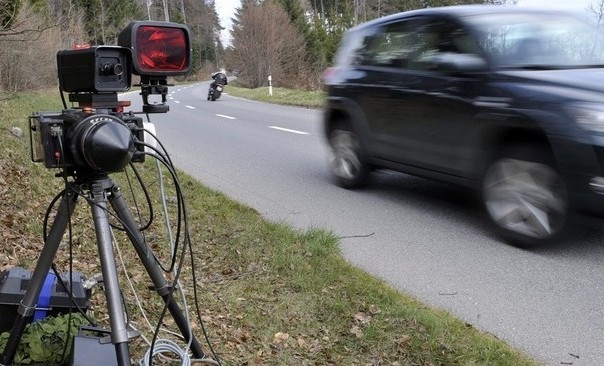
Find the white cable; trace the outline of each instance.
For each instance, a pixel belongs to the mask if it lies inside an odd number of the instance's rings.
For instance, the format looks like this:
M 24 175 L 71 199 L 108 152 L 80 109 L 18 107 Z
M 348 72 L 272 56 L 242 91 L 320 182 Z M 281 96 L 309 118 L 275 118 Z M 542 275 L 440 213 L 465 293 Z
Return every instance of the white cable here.
M 163 339 L 157 339 L 154 345 L 152 357 L 158 355 L 161 357 L 166 357 L 164 353 L 168 352 L 174 354 L 181 359 L 181 366 L 187 366 L 191 365 L 191 359 L 188 353 L 188 350 L 193 336 L 190 336 L 189 345 L 184 350 L 171 340 Z M 125 275 L 126 280 L 134 296 L 136 303 L 152 334 L 154 332 L 154 328 L 150 322 L 142 305 L 126 268 L 120 246 L 115 236 L 112 228 L 110 228 L 112 239 Z M 151 349 L 149 348 L 143 358 L 138 362 L 142 366 L 148 365 L 149 355 Z M 141 331 L 141 337 L 150 348 L 151 343 Z M 171 252 L 174 252 L 172 235 L 170 229 L 169 230 L 171 248 Z M 178 334 L 165 329 L 161 329 L 176 336 Z M 162 187 L 162 202 L 165 202 L 165 198 Z M 179 282 L 180 291 L 184 300 L 184 294 Z M 139 331 L 131 323 L 130 326 L 133 330 Z M 191 335 L 191 330 L 189 326 L 189 332 Z M 186 313 L 187 317 L 189 321 L 188 313 Z M 186 301 L 185 303 L 185 310 L 186 308 Z
M 156 339 L 153 349 L 149 348 L 146 353 L 139 363 L 142 366 L 148 365 L 149 358 L 151 351 L 153 352 L 151 356 L 160 355 L 160 357 L 167 357 L 163 354 L 168 353 L 176 355 L 181 359 L 181 366 L 187 366 L 191 365 L 191 360 L 189 352 L 193 338 L 192 329 L 189 325 L 188 329 L 189 341 L 184 349 L 180 347 L 173 341 L 166 339 Z M 124 270 L 125 277 L 133 294 L 138 308 L 151 332 L 155 332 L 154 328 L 147 316 L 128 273 L 119 245 L 112 230 L 110 230 L 113 240 L 121 265 Z M 170 253 L 173 258 L 175 255 L 175 247 L 172 230 L 171 229 L 164 190 L 163 177 L 160 163 L 156 160 L 159 178 L 161 200 L 164 213 L 166 227 L 170 243 Z M 186 299 L 180 280 L 176 280 L 177 287 L 183 302 L 184 312 L 188 324 L 190 324 L 190 316 Z M 167 332 L 178 337 L 185 337 L 181 334 L 177 334 L 166 329 L 160 328 L 160 330 Z M 150 348 L 151 343 L 141 332 L 141 336 Z M 173 273 L 176 277 L 177 269 L 175 268 Z M 151 123 L 146 125 L 147 129 L 150 125 L 154 127 Z M 134 326 L 130 325 L 135 331 Z M 195 360 L 198 361 L 206 361 L 204 360 Z
M 161 166 L 158 160 L 156 160 L 157 167 L 158 171 L 160 190 L 160 194 L 163 208 L 164 212 L 165 222 L 167 230 L 170 243 L 170 252 L 172 257 L 176 256 L 173 234 L 171 229 L 167 207 L 163 181 L 163 175 L 161 171 Z M 184 310 L 184 314 L 186 318 L 188 324 L 190 324 L 190 319 L 187 301 L 180 280 L 177 280 L 177 284 L 180 295 L 182 299 Z M 185 349 L 187 352 L 190 347 L 193 339 L 192 330 L 190 326 L 188 327 L 189 337 L 189 341 Z M 175 267 L 174 271 L 174 275 L 178 274 Z
M 146 352 L 144 357 L 139 361 L 139 366 L 145 366 L 149 365 L 148 361 L 150 356 L 153 357 L 153 356 L 158 355 L 166 356 L 165 353 L 170 353 L 175 355 L 179 357 L 181 361 L 180 364 L 182 366 L 191 366 L 191 359 L 188 353 L 184 351 L 181 347 L 172 341 L 163 339 L 164 340 L 157 340 L 155 344 L 153 349 L 153 353 L 150 355 L 151 349 Z
M 170 353 L 179 357 L 181 361 L 180 366 L 187 366 L 191 365 L 191 359 L 189 353 L 188 353 L 193 339 L 192 330 L 190 326 L 188 328 L 189 341 L 184 349 L 171 340 L 165 339 L 157 339 L 153 345 L 153 348 L 149 348 L 142 359 L 139 362 L 140 366 L 145 366 L 149 364 L 149 359 L 157 355 L 166 357 L 165 353 Z M 159 180 L 161 201 L 164 213 L 165 223 L 170 243 L 170 249 L 171 257 L 176 256 L 173 235 L 170 224 L 166 201 L 166 196 L 164 190 L 163 177 L 160 163 L 156 160 L 158 172 Z M 184 312 L 188 324 L 190 324 L 190 318 L 185 295 L 180 280 L 176 280 L 177 287 L 183 302 Z M 176 276 L 178 270 L 174 269 L 174 275 Z M 164 330 L 172 334 L 175 334 L 167 330 Z
M 145 312 L 135 290 L 134 286 L 128 274 L 119 244 L 115 237 L 114 233 L 112 228 L 110 228 L 111 233 L 118 256 L 122 267 L 124 271 L 125 277 L 134 296 L 137 305 L 152 334 L 154 328 L 147 317 Z M 144 341 L 150 346 L 151 342 L 141 333 L 141 335 Z

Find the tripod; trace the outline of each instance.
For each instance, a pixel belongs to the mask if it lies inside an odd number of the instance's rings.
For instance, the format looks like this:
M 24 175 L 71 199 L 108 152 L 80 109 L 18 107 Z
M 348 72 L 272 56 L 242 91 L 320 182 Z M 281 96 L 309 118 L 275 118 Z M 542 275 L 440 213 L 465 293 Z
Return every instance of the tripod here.
M 195 358 L 204 358 L 204 353 L 200 345 L 192 333 L 188 321 L 173 297 L 171 289 L 158 264 L 151 250 L 145 241 L 127 206 L 118 186 L 103 172 L 84 179 L 70 182 L 61 200 L 57 214 L 48 235 L 23 298 L 17 310 L 17 315 L 1 357 L 2 365 L 11 365 L 26 326 L 33 318 L 38 297 L 41 291 L 71 217 L 80 192 L 87 192 L 95 228 L 98 249 L 104 282 L 105 294 L 109 313 L 111 330 L 110 341 L 114 344 L 118 365 L 123 366 L 131 365 L 128 343 L 132 335 L 127 328 L 121 298 L 115 261 L 113 254 L 111 231 L 109 220 L 108 203 L 110 204 L 116 215 L 123 224 L 130 239 L 157 292 L 161 296 L 185 340 L 191 343 L 191 350 Z

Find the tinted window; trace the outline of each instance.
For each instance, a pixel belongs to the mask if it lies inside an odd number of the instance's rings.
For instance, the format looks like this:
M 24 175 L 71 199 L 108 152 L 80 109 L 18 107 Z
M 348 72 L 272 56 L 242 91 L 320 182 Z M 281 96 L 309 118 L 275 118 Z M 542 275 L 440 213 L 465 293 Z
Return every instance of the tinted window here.
M 567 15 L 554 13 L 510 13 L 487 14 L 465 17 L 467 21 L 477 29 L 476 33 L 481 46 L 495 64 L 499 66 L 524 66 L 537 65 L 541 66 L 562 67 L 600 65 L 604 64 L 604 36 L 600 30 L 588 24 L 585 20 Z
M 356 63 L 363 65 L 418 69 L 425 69 L 429 68 L 431 57 L 436 54 L 445 52 L 466 53 L 478 53 L 479 47 L 462 27 L 447 20 L 432 18 L 415 18 L 377 27 L 373 33 L 364 35 L 356 51 Z
M 362 46 L 358 51 L 358 62 L 363 65 L 382 66 L 405 67 L 409 58 L 422 46 L 419 44 L 424 42 L 419 35 L 417 30 L 420 25 L 418 21 L 404 21 L 383 26 L 377 28 L 375 33 L 364 37 Z

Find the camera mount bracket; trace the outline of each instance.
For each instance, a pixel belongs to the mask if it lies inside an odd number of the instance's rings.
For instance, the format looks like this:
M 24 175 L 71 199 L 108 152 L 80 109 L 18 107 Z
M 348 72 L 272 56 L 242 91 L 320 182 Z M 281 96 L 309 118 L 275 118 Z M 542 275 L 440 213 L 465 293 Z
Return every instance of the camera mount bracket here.
M 169 111 L 169 107 L 166 103 L 166 98 L 168 91 L 168 86 L 173 86 L 167 83 L 167 78 L 164 76 L 151 76 L 145 75 L 141 77 L 141 81 L 140 85 L 143 102 L 143 112 L 148 113 L 165 113 Z M 155 104 L 149 104 L 149 95 L 161 95 L 161 103 Z
M 113 92 L 107 93 L 69 93 L 69 101 L 73 103 L 78 103 L 79 107 L 84 111 L 99 108 L 109 109 L 115 112 L 122 112 L 126 106 L 127 107 L 131 105 L 131 101 L 119 101 L 117 93 Z

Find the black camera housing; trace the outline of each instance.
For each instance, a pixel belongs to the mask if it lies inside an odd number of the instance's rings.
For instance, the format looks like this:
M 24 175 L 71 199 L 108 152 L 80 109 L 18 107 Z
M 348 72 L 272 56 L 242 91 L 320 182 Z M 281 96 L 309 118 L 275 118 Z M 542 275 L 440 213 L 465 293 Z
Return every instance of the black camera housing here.
M 83 92 L 97 93 L 110 92 L 121 92 L 126 91 L 130 88 L 131 80 L 131 52 L 128 48 L 113 46 L 98 46 L 83 49 L 65 50 L 61 50 L 57 54 L 58 77 L 61 90 L 72 93 Z
M 112 172 L 120 171 L 125 163 L 119 159 L 125 159 L 129 162 L 144 162 L 144 135 L 142 118 L 129 114 L 87 114 L 78 109 L 72 109 L 61 112 L 54 112 L 36 113 L 29 117 L 32 161 L 37 162 L 43 162 L 46 168 L 63 168 L 70 174 L 74 173 L 78 168 Z

